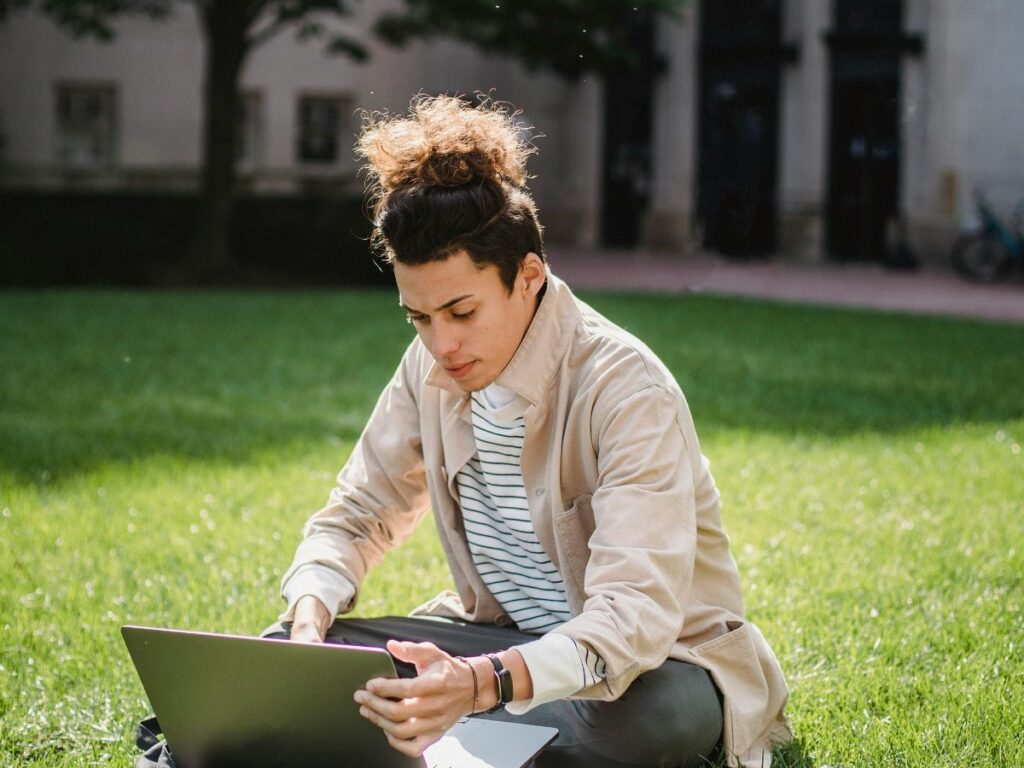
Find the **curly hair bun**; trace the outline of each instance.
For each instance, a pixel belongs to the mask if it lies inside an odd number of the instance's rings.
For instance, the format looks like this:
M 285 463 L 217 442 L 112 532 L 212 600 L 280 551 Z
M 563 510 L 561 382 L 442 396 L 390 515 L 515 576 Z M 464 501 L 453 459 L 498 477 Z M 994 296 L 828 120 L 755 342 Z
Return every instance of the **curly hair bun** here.
M 357 154 L 368 161 L 366 168 L 371 188 L 384 198 L 395 190 L 415 187 L 453 187 L 485 179 L 522 186 L 527 178 L 525 166 L 527 158 L 536 151 L 523 129 L 515 121 L 516 114 L 507 105 L 480 98 L 480 105 L 474 106 L 457 97 L 419 95 L 412 100 L 408 117 L 394 116 L 383 113 L 365 115 L 363 128 L 356 146 Z

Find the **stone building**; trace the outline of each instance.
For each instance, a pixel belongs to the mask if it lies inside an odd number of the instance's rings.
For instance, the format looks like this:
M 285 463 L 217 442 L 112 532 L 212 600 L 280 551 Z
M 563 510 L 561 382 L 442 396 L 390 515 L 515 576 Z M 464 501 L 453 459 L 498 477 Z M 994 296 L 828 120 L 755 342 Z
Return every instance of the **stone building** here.
M 570 82 L 450 40 L 391 49 L 366 34 L 372 56 L 366 65 L 324 55 L 320 46 L 282 35 L 255 52 L 244 70 L 238 164 L 241 186 L 257 193 L 295 194 L 360 185 L 351 149 L 360 109 L 399 111 L 416 92 L 488 92 L 523 109 L 521 120 L 543 133 L 532 167 L 534 188 L 550 240 L 578 246 L 667 248 L 683 258 L 697 246 L 737 256 L 771 256 L 799 260 L 885 260 L 900 240 L 925 263 L 944 263 L 950 242 L 972 210 L 972 189 L 983 188 L 998 210 L 1007 214 L 1024 191 L 1024 44 L 1024 1 L 1011 0 L 693 0 L 678 19 L 652 21 L 624 5 L 625 19 L 643 56 L 640 72 L 600 81 L 591 76 Z M 201 36 L 191 8 L 184 3 L 171 20 L 124 20 L 111 44 L 71 41 L 40 16 L 18 13 L 0 28 L 0 187 L 187 189 L 196 186 L 200 147 Z M 362 0 L 346 29 L 361 35 L 393 0 Z

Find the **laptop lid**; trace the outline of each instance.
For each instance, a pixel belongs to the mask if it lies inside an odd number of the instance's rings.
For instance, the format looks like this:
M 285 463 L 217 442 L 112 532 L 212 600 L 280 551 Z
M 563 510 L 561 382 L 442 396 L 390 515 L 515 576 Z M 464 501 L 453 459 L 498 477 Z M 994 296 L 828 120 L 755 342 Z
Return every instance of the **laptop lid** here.
M 441 741 L 427 750 L 426 760 L 404 756 L 389 745 L 382 731 L 360 715 L 352 694 L 373 676 L 394 677 L 395 669 L 390 654 L 381 649 L 129 626 L 120 631 L 179 768 L 310 766 L 366 765 L 387 768 L 469 768 L 521 768 L 558 734 L 555 729 L 474 719 L 457 724 Z

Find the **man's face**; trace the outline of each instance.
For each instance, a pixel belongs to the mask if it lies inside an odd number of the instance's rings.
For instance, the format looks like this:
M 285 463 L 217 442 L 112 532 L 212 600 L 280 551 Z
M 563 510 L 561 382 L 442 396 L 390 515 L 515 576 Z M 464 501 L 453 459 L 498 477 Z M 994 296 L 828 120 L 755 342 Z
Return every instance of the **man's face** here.
M 465 392 L 480 390 L 492 383 L 505 368 L 515 353 L 532 320 L 537 304 L 537 296 L 545 280 L 544 264 L 536 254 L 528 254 L 516 278 L 511 296 L 501 281 L 498 268 L 490 265 L 480 270 L 463 250 L 443 261 L 411 266 L 395 262 L 394 269 L 401 304 L 423 343 L 437 362 Z

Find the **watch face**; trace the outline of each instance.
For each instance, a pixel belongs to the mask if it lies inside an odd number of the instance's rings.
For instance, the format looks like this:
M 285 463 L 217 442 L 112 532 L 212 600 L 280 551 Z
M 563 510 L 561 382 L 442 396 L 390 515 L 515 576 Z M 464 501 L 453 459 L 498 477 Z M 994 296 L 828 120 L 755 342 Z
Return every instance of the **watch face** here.
M 500 698 L 503 704 L 511 702 L 513 698 L 513 682 L 511 672 L 507 669 L 502 669 L 498 674 Z
M 497 684 L 498 705 L 500 707 L 512 701 L 514 695 L 512 673 L 504 667 L 497 655 L 488 653 L 487 657 L 491 662 L 495 670 L 495 676 Z

